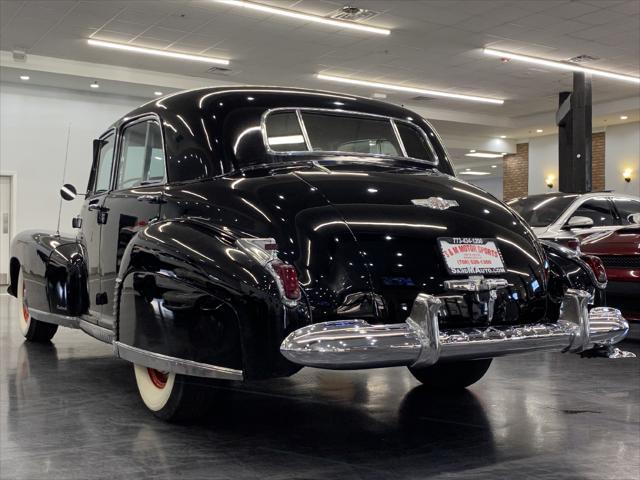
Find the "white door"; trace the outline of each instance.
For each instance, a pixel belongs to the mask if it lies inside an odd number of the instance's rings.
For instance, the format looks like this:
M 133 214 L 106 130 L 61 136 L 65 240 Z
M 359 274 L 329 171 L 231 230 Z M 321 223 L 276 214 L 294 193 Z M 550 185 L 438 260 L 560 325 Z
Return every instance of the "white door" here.
M 0 285 L 4 285 L 8 284 L 9 263 L 9 251 L 11 236 L 10 228 L 12 219 L 11 204 L 11 177 L 7 176 L 0 176 Z

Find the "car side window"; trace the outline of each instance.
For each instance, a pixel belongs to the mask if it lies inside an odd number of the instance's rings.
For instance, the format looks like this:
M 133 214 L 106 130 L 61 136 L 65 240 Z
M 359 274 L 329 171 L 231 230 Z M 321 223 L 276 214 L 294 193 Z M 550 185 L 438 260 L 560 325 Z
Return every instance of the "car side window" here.
M 629 217 L 634 214 L 640 214 L 640 201 L 631 199 L 616 198 L 614 201 L 617 210 L 621 218 L 621 222 L 624 226 L 633 223 L 629 221 Z
M 593 219 L 593 226 L 608 226 L 615 225 L 616 221 L 613 214 L 609 200 L 604 198 L 593 198 L 583 202 L 573 214 L 572 217 L 579 216 L 587 217 Z
M 94 194 L 104 192 L 109 190 L 114 153 L 115 135 L 112 134 L 102 139 L 98 157 L 98 164 L 96 168 L 94 185 L 90 189 Z
M 154 120 L 147 120 L 125 127 L 122 136 L 122 145 L 116 185 L 116 189 L 126 189 L 149 184 L 162 183 L 165 179 L 165 159 L 160 125 Z

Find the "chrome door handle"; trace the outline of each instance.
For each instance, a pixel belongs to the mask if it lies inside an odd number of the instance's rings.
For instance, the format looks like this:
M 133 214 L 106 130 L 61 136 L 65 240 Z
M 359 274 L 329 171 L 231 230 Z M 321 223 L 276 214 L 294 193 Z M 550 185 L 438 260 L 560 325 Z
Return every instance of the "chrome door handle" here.
M 90 211 L 94 211 L 105 212 L 109 210 L 107 207 L 102 206 L 98 203 L 90 203 L 88 206 L 88 210 Z
M 153 204 L 159 204 L 166 203 L 166 201 L 163 197 L 163 195 L 152 195 L 148 194 L 146 195 L 142 195 L 137 197 L 137 200 L 143 202 L 147 202 Z

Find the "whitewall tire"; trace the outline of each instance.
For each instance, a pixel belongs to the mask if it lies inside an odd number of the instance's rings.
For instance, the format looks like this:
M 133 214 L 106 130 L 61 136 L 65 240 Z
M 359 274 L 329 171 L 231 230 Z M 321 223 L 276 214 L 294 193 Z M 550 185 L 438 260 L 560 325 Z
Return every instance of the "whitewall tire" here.
M 147 408 L 157 417 L 167 421 L 177 422 L 195 419 L 205 414 L 208 410 L 212 396 L 213 389 L 211 383 L 205 379 L 163 372 L 140 365 L 134 363 L 134 371 L 137 385 L 141 399 Z
M 16 290 L 18 302 L 18 322 L 20 331 L 25 338 L 29 341 L 45 343 L 50 341 L 56 332 L 58 327 L 57 325 L 43 322 L 32 317 L 29 307 L 28 294 L 23 275 L 22 268 L 20 268 L 18 278 Z
M 146 407 L 153 412 L 157 412 L 163 409 L 167 404 L 169 400 L 175 384 L 175 373 L 165 373 L 139 365 L 134 365 L 135 377 L 139 392 L 142 400 Z

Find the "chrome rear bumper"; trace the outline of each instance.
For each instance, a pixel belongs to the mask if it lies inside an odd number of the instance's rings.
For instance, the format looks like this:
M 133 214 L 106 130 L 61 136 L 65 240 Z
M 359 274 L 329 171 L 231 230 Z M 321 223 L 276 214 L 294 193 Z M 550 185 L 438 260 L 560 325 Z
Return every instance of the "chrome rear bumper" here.
M 629 327 L 619 310 L 606 307 L 593 308 L 589 313 L 587 306 L 589 297 L 587 292 L 579 290 L 568 290 L 561 306 L 560 318 L 556 323 L 503 327 L 489 327 L 485 329 L 439 330 L 438 312 L 442 303 L 437 297 L 425 294 L 417 295 L 411 313 L 404 324 L 372 325 L 363 320 L 334 321 L 315 324 L 296 330 L 285 339 L 280 348 L 282 354 L 292 362 L 302 365 L 330 369 L 355 369 L 397 366 L 425 367 L 442 360 L 449 361 L 487 358 L 543 350 L 580 353 L 596 347 L 608 347 L 622 340 L 627 334 Z

